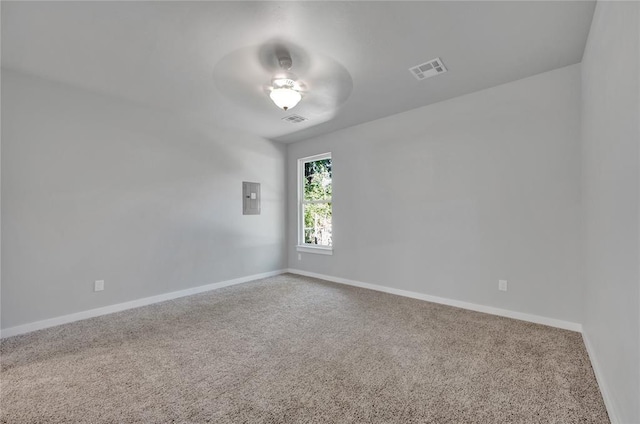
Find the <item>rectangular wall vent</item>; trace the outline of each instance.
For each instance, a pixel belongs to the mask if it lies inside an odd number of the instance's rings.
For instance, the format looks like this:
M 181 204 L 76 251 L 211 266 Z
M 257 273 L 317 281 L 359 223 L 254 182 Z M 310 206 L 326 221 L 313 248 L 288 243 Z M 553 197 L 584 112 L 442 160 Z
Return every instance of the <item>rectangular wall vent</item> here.
M 409 68 L 409 70 L 412 74 L 417 80 L 423 80 L 430 77 L 443 73 L 447 72 L 447 70 L 440 58 L 436 58 L 425 63 Z
M 305 121 L 309 119 L 303 117 L 299 115 L 293 114 L 294 115 L 290 115 L 283 118 L 281 119 L 287 122 L 294 123 L 300 123 Z

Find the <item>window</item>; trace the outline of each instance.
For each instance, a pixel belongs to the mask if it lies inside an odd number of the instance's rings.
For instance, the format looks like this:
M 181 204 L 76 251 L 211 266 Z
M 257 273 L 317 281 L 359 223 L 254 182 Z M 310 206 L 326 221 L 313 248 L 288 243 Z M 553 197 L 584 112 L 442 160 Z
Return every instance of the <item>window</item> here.
M 330 152 L 320 155 L 299 159 L 298 164 L 298 207 L 299 211 L 298 226 L 298 251 L 327 254 L 332 254 L 332 161 Z

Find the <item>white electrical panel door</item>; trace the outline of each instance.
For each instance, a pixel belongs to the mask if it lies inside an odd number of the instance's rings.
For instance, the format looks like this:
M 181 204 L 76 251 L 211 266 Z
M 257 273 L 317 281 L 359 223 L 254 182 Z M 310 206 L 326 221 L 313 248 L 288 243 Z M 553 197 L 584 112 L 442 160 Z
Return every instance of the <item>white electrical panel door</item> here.
M 260 183 L 248 182 L 243 182 L 243 215 L 260 215 Z

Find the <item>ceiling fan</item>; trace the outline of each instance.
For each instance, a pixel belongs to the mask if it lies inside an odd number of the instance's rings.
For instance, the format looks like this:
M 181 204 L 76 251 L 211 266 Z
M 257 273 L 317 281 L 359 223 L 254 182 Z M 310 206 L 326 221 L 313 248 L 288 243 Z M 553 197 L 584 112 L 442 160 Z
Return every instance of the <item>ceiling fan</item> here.
M 274 76 L 272 80 L 269 96 L 276 106 L 286 111 L 296 106 L 302 98 L 302 92 L 304 84 L 298 81 L 295 75 L 290 72 L 293 62 L 291 55 L 288 49 L 281 45 L 277 45 L 275 51 L 277 60 L 282 72 Z
M 296 106 L 300 108 L 307 118 L 313 117 L 314 121 L 319 122 L 325 121 L 336 115 L 337 108 L 346 101 L 352 90 L 353 85 L 351 77 L 345 67 L 334 59 L 323 54 L 309 51 L 291 42 L 277 39 L 255 46 L 250 46 L 233 51 L 222 58 L 215 66 L 213 76 L 219 91 L 232 102 L 266 118 L 274 112 L 273 103 L 282 111 L 287 111 Z

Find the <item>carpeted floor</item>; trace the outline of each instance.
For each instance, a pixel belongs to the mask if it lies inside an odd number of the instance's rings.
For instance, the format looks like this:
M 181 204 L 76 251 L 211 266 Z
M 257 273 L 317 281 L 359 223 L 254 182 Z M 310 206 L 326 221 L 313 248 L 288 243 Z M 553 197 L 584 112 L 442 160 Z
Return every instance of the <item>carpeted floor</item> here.
M 580 334 L 572 332 L 288 274 L 10 338 L 1 342 L 1 422 L 6 423 L 206 423 L 609 423 L 606 412 Z

